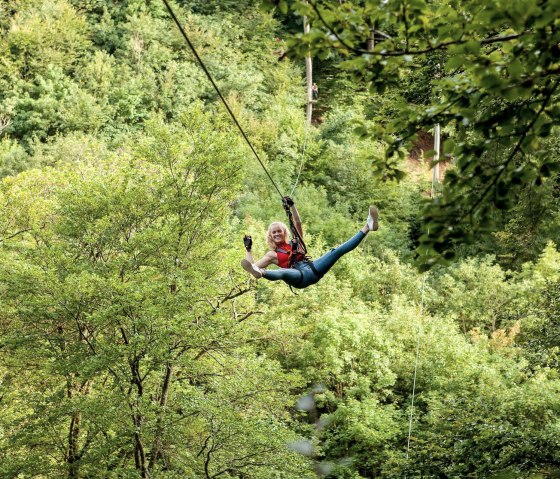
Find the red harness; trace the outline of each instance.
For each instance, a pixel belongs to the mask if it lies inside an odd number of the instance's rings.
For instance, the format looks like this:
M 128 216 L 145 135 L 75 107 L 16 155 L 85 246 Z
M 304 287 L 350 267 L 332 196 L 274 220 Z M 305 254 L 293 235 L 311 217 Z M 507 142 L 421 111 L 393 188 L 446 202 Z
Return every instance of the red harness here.
M 276 246 L 275 251 L 277 254 L 278 266 L 282 268 L 290 268 L 294 262 L 303 260 L 306 257 L 300 253 L 293 253 L 291 245 L 287 243 L 283 243 Z

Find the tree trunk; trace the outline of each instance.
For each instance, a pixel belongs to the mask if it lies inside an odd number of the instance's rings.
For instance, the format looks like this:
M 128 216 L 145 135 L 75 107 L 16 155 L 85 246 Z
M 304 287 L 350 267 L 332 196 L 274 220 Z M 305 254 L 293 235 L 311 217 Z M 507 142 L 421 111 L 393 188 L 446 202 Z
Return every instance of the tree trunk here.
M 152 471 L 158 459 L 162 452 L 163 444 L 162 438 L 163 430 L 163 420 L 164 412 L 163 410 L 167 404 L 173 369 L 171 364 L 167 364 L 164 374 L 159 404 L 161 409 L 158 415 L 156 426 L 156 430 L 152 449 L 152 453 L 149 464 L 149 470 Z
M 440 144 L 440 127 L 439 123 L 435 125 L 434 132 L 434 149 L 435 153 L 433 158 L 434 164 L 433 172 L 433 176 L 432 180 L 434 185 L 439 182 L 439 174 Z
M 141 432 L 143 420 L 141 409 L 141 401 L 143 394 L 143 388 L 142 379 L 140 373 L 140 359 L 137 357 L 130 361 L 130 365 L 132 376 L 132 383 L 137 387 L 137 395 L 136 404 L 132 413 L 132 418 L 135 430 L 134 435 L 134 451 L 135 463 L 137 470 L 139 470 L 142 478 L 145 479 L 149 478 L 149 472 L 147 466 L 146 455 L 142 440 Z
M 73 412 L 69 428 L 68 447 L 68 455 L 67 459 L 68 467 L 68 475 L 69 479 L 77 479 L 79 476 L 79 442 L 81 418 L 81 412 Z
M 374 50 L 375 44 L 375 25 L 370 28 L 370 36 L 368 40 L 367 47 L 367 51 L 371 52 L 372 51 Z
M 73 411 L 71 418 L 68 433 L 68 448 L 67 455 L 68 475 L 69 479 L 77 479 L 79 476 L 79 460 L 83 455 L 87 446 L 87 442 L 80 451 L 81 424 L 82 416 L 81 411 Z M 84 396 L 89 394 L 91 386 L 91 381 L 87 380 L 79 386 L 75 385 L 73 382 L 73 378 L 71 376 L 67 378 L 67 394 L 69 399 L 71 399 L 77 394 Z

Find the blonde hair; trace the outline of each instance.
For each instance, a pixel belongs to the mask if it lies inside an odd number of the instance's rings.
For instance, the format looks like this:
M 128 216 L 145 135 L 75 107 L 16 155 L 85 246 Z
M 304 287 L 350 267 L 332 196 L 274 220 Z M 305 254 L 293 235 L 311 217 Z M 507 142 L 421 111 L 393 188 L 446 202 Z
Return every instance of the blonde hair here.
M 289 238 L 289 231 L 287 227 L 284 223 L 280 222 L 272 222 L 269 226 L 266 236 L 266 240 L 268 245 L 271 250 L 275 250 L 276 244 L 272 238 L 272 232 L 273 228 L 279 226 L 283 231 L 283 241 L 288 244 Z

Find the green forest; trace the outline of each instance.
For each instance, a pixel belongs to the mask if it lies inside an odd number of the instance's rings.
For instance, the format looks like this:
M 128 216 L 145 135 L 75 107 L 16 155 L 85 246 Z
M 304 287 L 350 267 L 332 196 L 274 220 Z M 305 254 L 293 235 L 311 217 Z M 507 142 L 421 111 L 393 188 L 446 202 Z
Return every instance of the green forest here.
M 4 0 L 0 4 L 0 479 L 22 479 L 161 479 L 560 478 L 560 0 L 170 0 Z M 244 235 L 251 235 L 255 260 L 268 254 L 267 229 L 272 221 L 288 222 L 281 197 L 287 195 L 297 204 L 309 255 L 315 260 L 350 238 L 364 226 L 370 204 L 379 209 L 379 230 L 370 232 L 356 249 L 343 256 L 317 284 L 294 291 L 282 281 L 256 279 L 239 265 L 246 255 Z M 198 60 L 171 16 L 169 8 L 199 55 Z

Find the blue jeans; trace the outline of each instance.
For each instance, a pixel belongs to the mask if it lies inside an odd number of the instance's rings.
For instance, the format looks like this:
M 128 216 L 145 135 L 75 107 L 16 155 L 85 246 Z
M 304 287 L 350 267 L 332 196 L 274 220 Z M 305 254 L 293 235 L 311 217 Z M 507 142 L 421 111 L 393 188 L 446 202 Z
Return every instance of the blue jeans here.
M 308 261 L 300 261 L 295 263 L 292 268 L 281 268 L 274 270 L 265 270 L 263 278 L 272 281 L 282 280 L 292 287 L 302 289 L 318 282 L 324 274 L 326 274 L 336 262 L 339 259 L 345 254 L 351 251 L 357 247 L 366 235 L 361 230 L 349 240 L 336 248 L 333 249 L 313 262 L 314 268 L 320 275 L 316 275 Z

